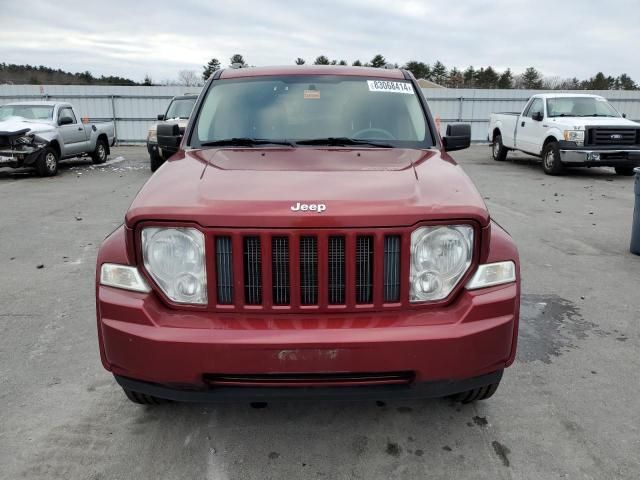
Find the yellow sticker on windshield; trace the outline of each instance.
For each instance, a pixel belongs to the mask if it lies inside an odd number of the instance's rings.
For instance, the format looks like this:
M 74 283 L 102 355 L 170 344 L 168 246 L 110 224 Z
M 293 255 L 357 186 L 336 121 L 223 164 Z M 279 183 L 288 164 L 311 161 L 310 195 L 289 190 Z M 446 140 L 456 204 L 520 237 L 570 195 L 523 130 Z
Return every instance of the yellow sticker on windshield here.
M 316 90 L 304 90 L 304 99 L 320 99 L 320 91 Z

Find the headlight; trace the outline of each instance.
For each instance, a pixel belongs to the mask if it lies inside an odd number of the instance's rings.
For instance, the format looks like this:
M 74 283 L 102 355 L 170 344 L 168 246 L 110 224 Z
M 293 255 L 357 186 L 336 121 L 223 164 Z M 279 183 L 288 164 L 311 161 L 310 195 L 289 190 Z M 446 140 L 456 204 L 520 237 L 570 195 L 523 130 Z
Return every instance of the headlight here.
M 584 130 L 565 130 L 564 133 L 564 139 L 567 141 L 572 141 L 577 143 L 580 144 L 584 143 L 584 134 L 585 134 Z
M 204 244 L 204 235 L 199 230 L 192 228 L 155 228 L 145 228 L 142 232 L 142 248 L 144 265 L 150 275 L 170 300 L 178 303 L 207 304 L 207 289 Z
M 516 280 L 516 272 L 515 263 L 510 261 L 479 265 L 478 269 L 466 286 L 467 290 L 471 290 L 515 282 Z
M 104 263 L 101 267 L 100 278 L 100 284 L 107 286 L 140 292 L 148 293 L 150 289 L 147 283 L 141 275 L 136 267 L 124 265 L 108 263 Z
M 451 292 L 470 266 L 473 252 L 473 228 L 468 225 L 453 225 L 417 228 L 412 234 L 411 241 L 411 301 L 415 302 L 440 300 L 446 298 Z
M 147 140 L 148 142 L 157 143 L 157 130 L 155 129 L 149 129 L 148 134 Z

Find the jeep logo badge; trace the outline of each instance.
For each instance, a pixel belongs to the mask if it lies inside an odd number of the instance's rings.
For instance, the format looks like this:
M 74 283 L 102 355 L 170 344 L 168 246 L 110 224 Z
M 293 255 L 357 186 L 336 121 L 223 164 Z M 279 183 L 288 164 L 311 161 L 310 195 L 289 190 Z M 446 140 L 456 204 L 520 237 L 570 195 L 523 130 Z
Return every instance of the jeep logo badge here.
M 302 211 L 309 211 L 321 213 L 325 211 L 327 207 L 324 203 L 314 204 L 309 204 L 297 202 L 296 204 L 291 206 L 290 209 L 295 212 Z

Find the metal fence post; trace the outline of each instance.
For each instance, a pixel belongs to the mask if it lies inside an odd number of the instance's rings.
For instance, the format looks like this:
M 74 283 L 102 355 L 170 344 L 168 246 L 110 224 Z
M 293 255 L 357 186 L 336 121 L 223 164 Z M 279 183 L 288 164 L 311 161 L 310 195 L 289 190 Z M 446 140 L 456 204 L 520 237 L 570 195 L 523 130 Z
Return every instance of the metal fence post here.
M 463 106 L 464 99 L 461 95 L 461 97 L 459 97 L 458 116 L 458 122 L 461 122 L 462 120 Z
M 115 96 L 111 95 L 112 116 L 112 119 L 114 126 L 115 146 L 118 142 L 117 128 L 116 119 L 115 100 Z

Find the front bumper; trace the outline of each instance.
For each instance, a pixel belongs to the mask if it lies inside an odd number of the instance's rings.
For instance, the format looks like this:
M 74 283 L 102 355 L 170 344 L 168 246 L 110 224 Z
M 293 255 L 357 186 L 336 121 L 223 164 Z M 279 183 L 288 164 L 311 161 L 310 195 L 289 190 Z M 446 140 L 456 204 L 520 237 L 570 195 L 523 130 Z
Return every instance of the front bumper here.
M 407 390 L 422 396 L 444 395 L 464 390 L 469 385 L 487 380 L 483 376 L 498 373 L 513 361 L 518 322 L 519 297 L 517 284 L 512 284 L 476 291 L 463 291 L 454 303 L 443 308 L 344 314 L 229 314 L 168 309 L 154 294 L 135 293 L 98 285 L 98 323 L 102 362 L 124 386 L 128 381 L 131 388 L 166 398 L 182 399 L 182 392 L 201 392 L 194 396 L 200 400 L 230 390 L 256 393 L 245 388 L 256 387 L 251 383 L 212 387 L 207 377 L 219 375 L 310 374 L 329 374 L 385 372 L 411 372 L 411 381 L 401 385 L 385 385 L 389 392 Z M 370 385 L 365 381 L 357 385 L 334 386 L 331 391 L 349 393 L 352 388 L 365 394 Z M 283 390 L 276 383 L 266 388 L 272 396 Z M 324 386 L 311 381 L 305 384 L 302 390 Z M 288 385 L 287 390 L 301 389 Z
M 577 147 L 574 142 L 568 142 L 560 141 L 560 149 L 561 161 L 566 164 L 576 166 L 636 166 L 640 165 L 640 148 L 606 147 Z

